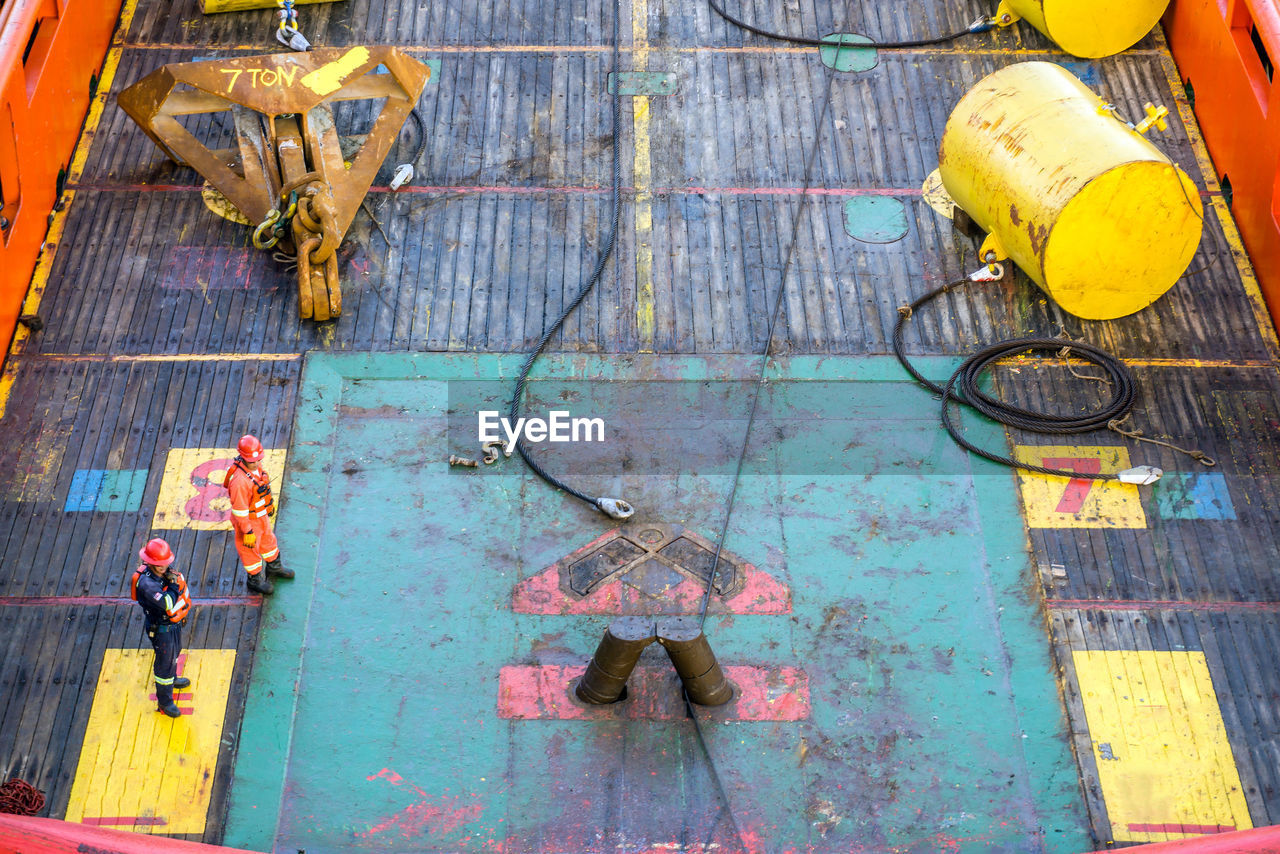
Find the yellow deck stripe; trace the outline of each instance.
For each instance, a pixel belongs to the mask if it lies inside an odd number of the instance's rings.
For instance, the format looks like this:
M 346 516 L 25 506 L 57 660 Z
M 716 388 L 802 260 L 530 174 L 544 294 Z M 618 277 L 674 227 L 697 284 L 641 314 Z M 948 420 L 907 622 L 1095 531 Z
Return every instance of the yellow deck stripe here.
M 232 649 L 187 650 L 183 674 L 192 680 L 192 686 L 178 693 L 177 705 L 192 712 L 173 720 L 156 712 L 152 671 L 154 653 L 149 649 L 106 649 L 66 812 L 66 820 L 153 834 L 201 834 L 205 831 L 236 651 Z
M 1193 110 L 1186 96 L 1180 75 L 1171 53 L 1167 50 L 1161 52 L 1162 58 L 1161 64 L 1169 84 L 1203 179 L 1211 194 L 1211 201 L 1225 239 L 1233 257 L 1259 330 L 1274 360 L 1280 357 L 1280 341 L 1237 226 L 1222 196 L 1217 174 Z
M 300 353 L 223 353 L 201 354 L 109 354 L 37 353 L 35 354 L 17 354 L 13 361 L 22 362 L 54 361 L 63 362 L 178 362 L 259 361 L 263 362 L 286 361 L 297 361 L 304 355 Z
M 649 130 L 650 120 L 650 99 L 646 96 L 636 96 L 632 99 L 634 150 L 633 178 L 635 190 L 634 209 L 636 258 L 637 328 L 640 352 L 649 353 L 655 350 L 655 292 L 653 280 L 651 151 Z M 649 49 L 647 38 L 647 0 L 633 0 L 632 38 L 633 71 L 647 71 Z
M 122 52 L 121 44 L 129 29 L 139 0 L 125 0 L 117 27 L 103 63 L 102 71 L 94 97 L 91 101 L 82 131 L 73 154 L 67 177 L 67 186 L 73 186 L 79 182 L 96 132 L 101 121 L 106 101 L 110 93 Z M 75 191 L 69 189 L 64 192 L 61 210 L 54 211 L 46 236 L 45 248 L 40 255 L 21 310 L 22 314 L 37 314 L 65 228 L 68 213 L 74 201 Z M 0 419 L 4 416 L 16 377 L 17 369 L 12 359 L 8 359 L 0 373 Z M 26 327 L 19 324 L 15 330 L 9 352 L 10 356 L 22 353 L 30 334 Z
M 455 54 L 605 54 L 613 52 L 611 45 L 468 45 L 450 44 L 431 46 L 401 46 L 401 50 L 412 55 Z M 802 54 L 819 49 L 815 47 L 752 45 L 748 46 L 664 46 L 658 49 L 665 54 L 745 54 L 762 55 Z M 951 54 L 981 56 L 1031 56 L 1062 57 L 1062 51 L 1049 49 L 951 48 L 890 48 L 886 53 L 904 54 L 943 55 Z M 147 50 L 208 52 L 209 46 L 186 43 L 130 43 L 121 46 L 131 50 Z M 243 44 L 216 48 L 223 52 L 237 51 L 261 53 L 270 49 L 261 44 Z M 1159 55 L 1162 51 L 1151 49 L 1126 51 L 1126 55 Z M 621 46 L 622 52 L 640 50 L 649 51 L 655 49 L 647 43 L 640 47 Z
M 1114 841 L 1143 842 L 1185 838 L 1227 828 L 1246 829 L 1253 825 L 1203 652 L 1129 651 L 1073 651 L 1073 661 L 1081 693 L 1100 782 Z
M 1173 358 L 1122 358 L 1121 363 L 1133 367 L 1190 368 L 1242 369 L 1273 368 L 1277 365 L 1274 361 L 1254 360 L 1224 360 Z M 996 364 L 1003 365 L 1033 364 L 1037 366 L 1048 365 L 1061 365 L 1063 360 L 1059 357 L 1024 355 L 997 360 Z M 1083 359 L 1068 357 L 1067 362 L 1074 367 L 1087 366 L 1091 363 Z

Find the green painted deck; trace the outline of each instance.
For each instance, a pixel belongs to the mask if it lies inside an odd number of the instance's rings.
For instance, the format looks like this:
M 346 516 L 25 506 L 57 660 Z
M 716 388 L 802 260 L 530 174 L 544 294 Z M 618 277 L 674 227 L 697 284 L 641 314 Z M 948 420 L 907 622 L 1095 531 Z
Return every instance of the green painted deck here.
M 895 854 L 1064 853 L 1280 823 L 1280 351 L 1172 60 L 1158 30 L 1121 57 L 1073 60 L 1026 26 L 830 68 L 819 49 L 781 47 L 731 29 L 698 2 L 626 0 L 621 4 L 622 226 L 604 281 L 551 344 L 529 404 L 606 419 L 606 441 L 543 452 L 573 482 L 634 502 L 638 516 L 622 527 L 536 481 L 515 458 L 475 471 L 448 468 L 449 454 L 476 456 L 475 410 L 504 408 L 519 361 L 592 269 L 609 206 L 612 5 L 578 0 L 350 0 L 299 7 L 304 32 L 318 45 L 398 44 L 434 69 L 421 103 L 430 135 L 414 186 L 387 192 L 393 165 L 415 147 L 407 130 L 382 172 L 340 251 L 345 316 L 329 324 L 299 323 L 290 275 L 204 205 L 197 175 L 169 163 L 113 103 L 118 91 L 163 63 L 274 51 L 270 11 L 201 16 L 195 0 L 129 0 L 27 304 L 46 327 L 18 334 L 0 381 L 0 773 L 29 779 L 48 794 L 47 816 L 276 852 L 775 852 Z M 1171 128 L 1155 142 L 1191 175 L 1207 204 L 1204 240 L 1185 278 L 1147 311 L 1095 324 L 1064 315 L 1023 278 L 956 291 L 914 320 L 907 347 L 932 376 L 943 377 L 964 353 L 1001 337 L 1062 333 L 1106 348 L 1131 365 L 1140 390 L 1133 426 L 1216 457 L 1215 468 L 1108 433 L 1061 440 L 967 423 L 986 446 L 1082 466 L 1160 465 L 1169 474 L 1151 490 L 1025 479 L 959 453 L 937 425 L 937 406 L 887 355 L 898 306 L 964 272 L 974 249 L 921 196 L 951 107 L 984 74 L 1024 59 L 1057 60 L 1131 116 L 1148 100 L 1171 107 Z M 694 613 L 720 526 L 764 351 L 773 353 L 724 549 L 734 575 L 713 598 L 706 629 L 738 695 L 689 721 L 663 653 L 650 648 L 623 704 L 588 710 L 568 690 L 615 615 Z M 186 634 L 194 672 L 227 671 L 186 699 L 195 718 L 163 730 L 147 715 L 147 685 L 120 684 L 146 645 L 126 584 L 139 545 L 155 534 L 173 543 L 199 603 Z M 213 481 L 242 433 L 255 432 L 283 464 L 282 546 L 299 575 L 268 601 L 247 594 Z M 986 0 L 870 6 L 742 3 L 742 13 L 770 30 L 901 39 L 958 30 L 992 9 Z M 1054 359 L 1002 364 L 993 380 L 1001 395 L 1034 406 L 1083 407 L 1098 393 Z M 137 763 L 95 761 L 143 731 L 196 752 L 151 755 L 212 770 L 188 797 Z M 91 813 L 72 797 L 81 766 L 102 775 Z M 370 116 L 356 107 L 341 116 L 357 132 Z M 768 315 L 779 297 L 782 316 L 770 342 Z
M 813 474 L 767 437 L 773 469 L 744 477 L 726 546 L 777 584 L 767 607 L 720 596 L 706 630 L 725 666 L 770 671 L 763 688 L 739 675 L 738 698 L 726 708 L 701 710 L 708 749 L 729 793 L 732 819 L 727 818 L 673 675 L 655 657 L 659 677 L 604 713 L 585 712 L 554 679 L 563 667 L 581 669 L 620 604 L 573 614 L 589 598 L 556 589 L 560 602 L 528 597 L 529 584 L 557 561 L 611 531 L 604 517 L 531 481 L 516 458 L 479 473 L 449 468 L 449 383 L 509 377 L 519 358 L 441 354 L 311 355 L 304 373 L 282 533 L 292 558 L 304 577 L 278 596 L 260 638 L 225 838 L 238 846 L 325 851 L 402 849 L 522 851 L 737 849 L 735 827 L 753 851 L 933 850 L 1082 851 L 1090 845 L 1077 783 L 1011 474 L 990 464 L 972 468 L 964 455 L 937 440 L 932 401 L 913 389 L 890 359 L 788 360 L 778 366 L 777 388 L 797 392 L 821 372 L 825 411 L 787 410 L 760 423 L 760 436 L 815 426 L 850 445 Z M 620 489 L 639 510 L 626 526 L 632 537 L 667 524 L 715 537 L 732 476 L 679 467 L 673 474 L 587 478 L 593 490 Z M 752 379 L 756 358 L 549 359 L 535 395 L 584 380 L 663 377 L 692 386 Z M 697 614 L 697 603 L 667 595 L 681 580 L 636 569 L 620 579 L 644 595 L 642 613 Z M 742 720 L 747 701 L 761 704 L 760 720 Z M 779 674 L 799 670 L 799 688 Z

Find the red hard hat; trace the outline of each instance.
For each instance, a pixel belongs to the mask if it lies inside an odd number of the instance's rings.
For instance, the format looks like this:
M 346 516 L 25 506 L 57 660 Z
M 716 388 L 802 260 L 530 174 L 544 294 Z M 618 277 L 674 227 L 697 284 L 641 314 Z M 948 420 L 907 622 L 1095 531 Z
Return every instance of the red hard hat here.
M 166 567 L 174 562 L 175 557 L 169 545 L 163 538 L 153 538 L 139 552 L 140 559 L 146 564 L 151 566 Z
M 238 455 L 246 462 L 253 463 L 260 462 L 264 456 L 263 447 L 258 438 L 250 434 L 246 434 L 239 439 L 238 446 Z

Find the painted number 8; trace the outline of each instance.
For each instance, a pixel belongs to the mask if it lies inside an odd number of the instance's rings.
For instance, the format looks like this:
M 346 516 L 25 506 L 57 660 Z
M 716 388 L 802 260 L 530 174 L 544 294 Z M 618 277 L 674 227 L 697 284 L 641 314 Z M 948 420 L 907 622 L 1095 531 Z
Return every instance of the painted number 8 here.
M 195 467 L 191 472 L 190 481 L 197 493 L 186 502 L 184 509 L 189 518 L 195 521 L 215 523 L 227 522 L 230 517 L 230 506 L 228 494 L 223 486 L 221 475 L 235 462 L 232 458 L 208 460 Z

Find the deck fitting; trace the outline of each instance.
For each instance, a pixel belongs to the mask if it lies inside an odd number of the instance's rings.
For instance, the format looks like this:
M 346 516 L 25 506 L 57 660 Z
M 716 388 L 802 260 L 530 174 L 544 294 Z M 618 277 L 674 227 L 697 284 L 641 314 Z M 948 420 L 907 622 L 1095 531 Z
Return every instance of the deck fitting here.
M 733 691 L 712 651 L 698 619 L 694 617 L 653 618 L 649 617 L 626 617 L 614 621 L 609 627 L 574 691 L 579 700 L 596 705 L 616 703 L 625 696 L 626 683 L 645 648 L 655 641 L 662 645 L 680 677 L 689 700 L 700 705 L 721 705 L 733 698 Z

